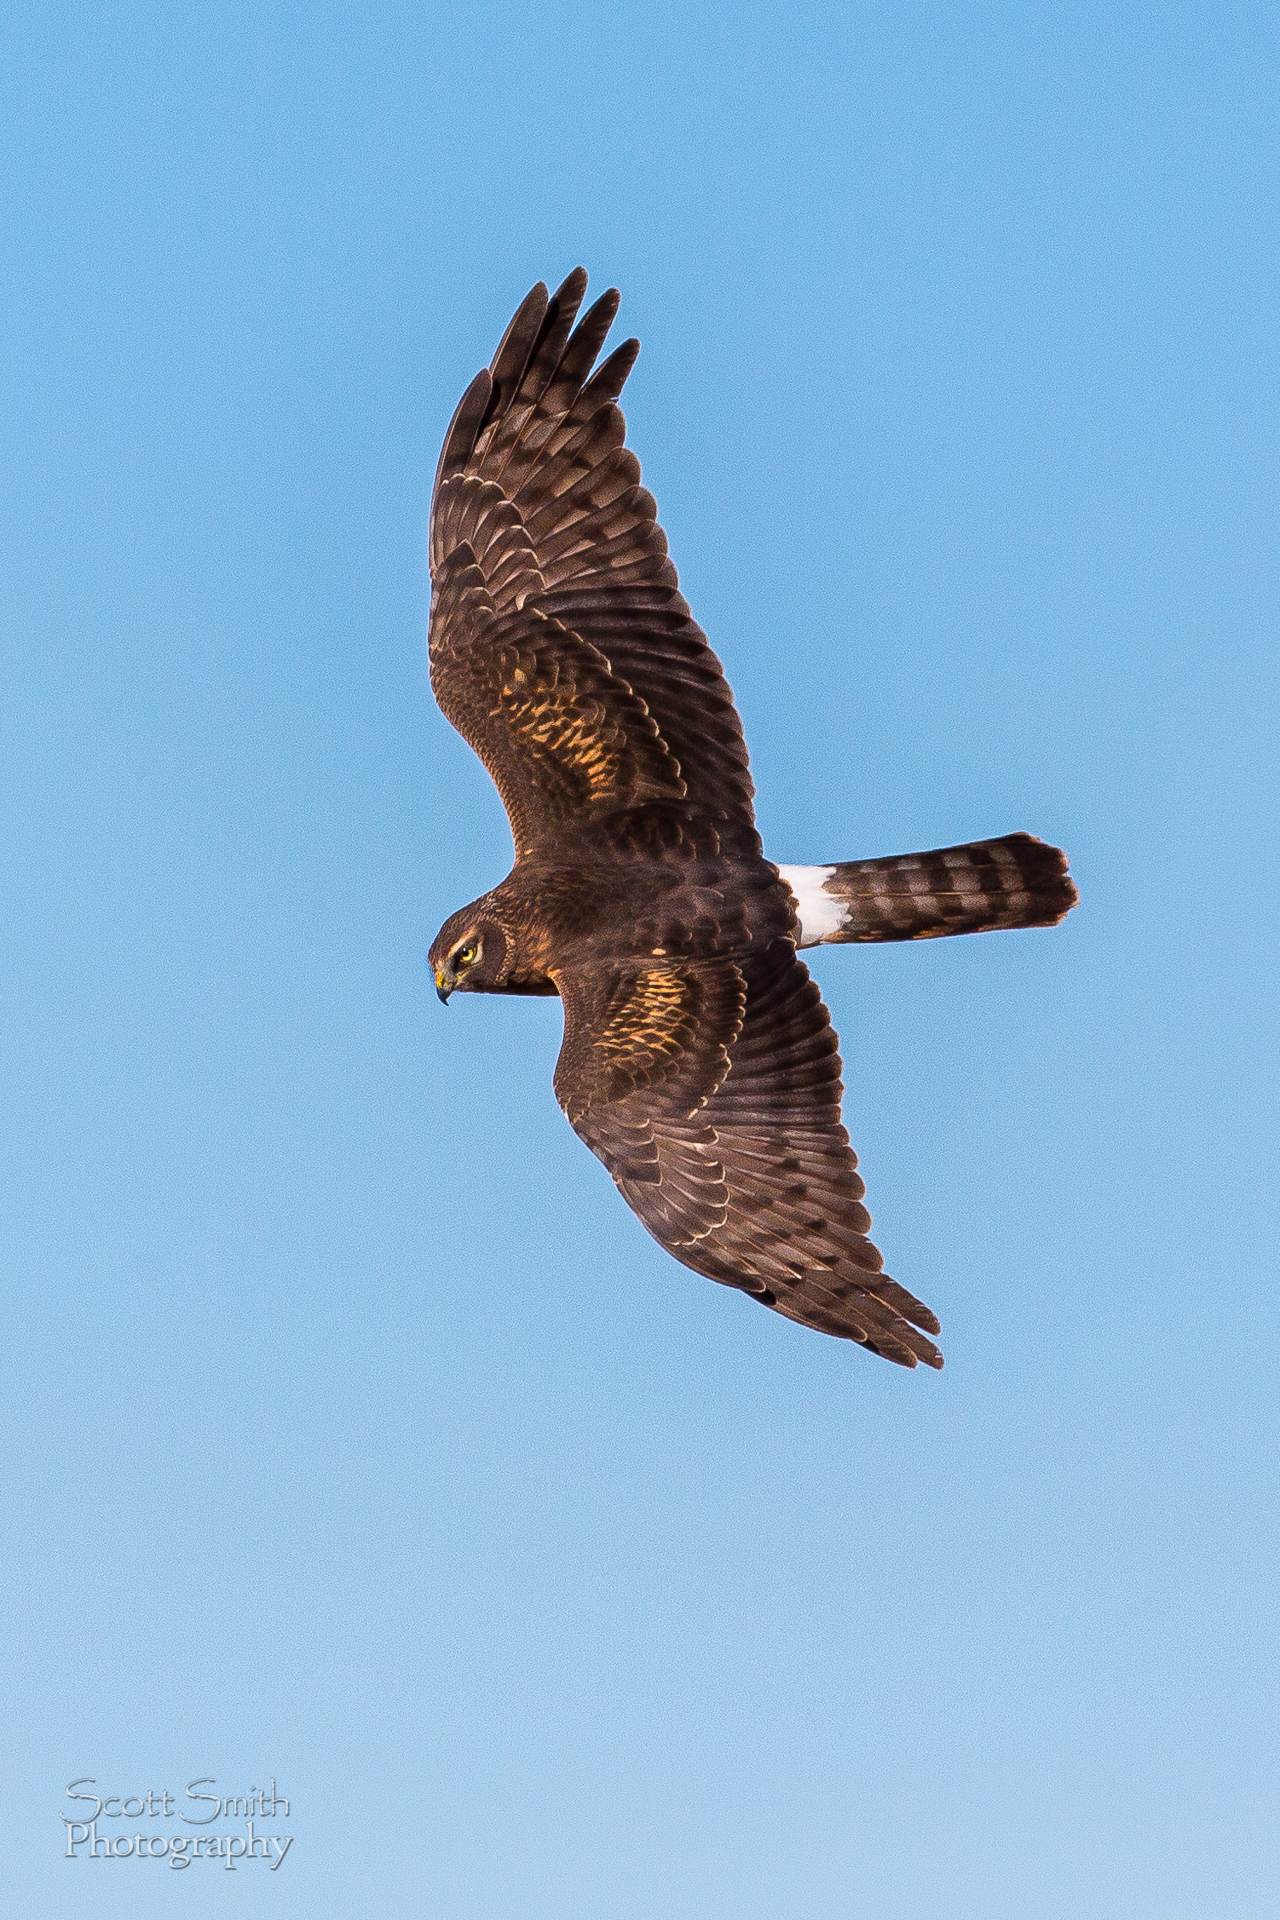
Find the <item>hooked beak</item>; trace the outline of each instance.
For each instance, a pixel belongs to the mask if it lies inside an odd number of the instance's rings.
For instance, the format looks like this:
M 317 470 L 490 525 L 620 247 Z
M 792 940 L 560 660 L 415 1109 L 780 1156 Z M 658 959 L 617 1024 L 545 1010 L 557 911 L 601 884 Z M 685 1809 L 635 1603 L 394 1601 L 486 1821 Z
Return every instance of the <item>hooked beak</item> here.
M 453 987 L 443 969 L 437 969 L 434 976 L 437 995 L 441 1003 L 447 1005 Z

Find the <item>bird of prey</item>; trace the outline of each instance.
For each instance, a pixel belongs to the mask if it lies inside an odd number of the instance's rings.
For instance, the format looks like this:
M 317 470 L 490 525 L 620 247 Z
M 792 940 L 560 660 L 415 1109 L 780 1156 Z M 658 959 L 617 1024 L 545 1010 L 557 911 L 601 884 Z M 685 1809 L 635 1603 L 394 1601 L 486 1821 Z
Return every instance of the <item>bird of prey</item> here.
M 560 995 L 566 1026 L 553 1084 L 560 1105 L 646 1227 L 681 1262 L 811 1328 L 852 1340 L 901 1366 L 942 1365 L 935 1313 L 885 1274 L 841 1113 L 841 1063 L 828 1012 L 796 949 L 834 943 L 902 940 L 1057 923 L 1077 899 L 1062 852 L 1025 833 L 917 854 L 813 866 L 776 865 L 762 853 L 743 731 L 721 666 L 686 604 L 617 402 L 639 348 L 631 339 L 599 358 L 620 301 L 612 289 L 580 316 L 587 276 L 577 269 L 552 296 L 540 282 L 520 305 L 490 364 L 467 388 L 445 437 L 430 512 L 430 679 L 441 708 L 490 771 L 509 815 L 516 855 L 510 876 L 447 920 L 429 950 L 437 990 Z

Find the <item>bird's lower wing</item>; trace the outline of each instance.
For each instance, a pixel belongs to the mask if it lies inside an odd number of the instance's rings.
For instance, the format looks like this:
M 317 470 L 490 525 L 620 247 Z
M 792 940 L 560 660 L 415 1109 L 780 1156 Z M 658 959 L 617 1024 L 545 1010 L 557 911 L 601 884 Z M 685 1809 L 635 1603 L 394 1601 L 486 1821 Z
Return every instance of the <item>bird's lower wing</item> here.
M 727 960 L 617 970 L 605 979 L 596 967 L 568 968 L 556 975 L 566 1014 L 566 1032 L 556 1076 L 556 1093 L 576 1130 L 603 1162 L 642 1223 L 683 1263 L 714 1280 L 739 1288 L 801 1324 L 854 1341 L 899 1364 L 941 1366 L 935 1315 L 883 1272 L 882 1256 L 869 1239 L 863 1184 L 840 1117 L 841 1071 L 837 1042 L 818 990 L 788 941 Z

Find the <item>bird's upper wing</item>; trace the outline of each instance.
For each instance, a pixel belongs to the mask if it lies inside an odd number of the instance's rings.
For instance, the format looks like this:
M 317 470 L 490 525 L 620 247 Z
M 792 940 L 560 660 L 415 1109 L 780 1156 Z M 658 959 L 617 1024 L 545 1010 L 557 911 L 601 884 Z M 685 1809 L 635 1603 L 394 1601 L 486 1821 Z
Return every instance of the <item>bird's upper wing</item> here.
M 519 856 L 548 844 L 579 821 L 654 799 L 682 800 L 750 824 L 752 788 L 742 730 L 723 671 L 686 605 L 635 456 L 624 446 L 624 421 L 616 401 L 639 348 L 634 340 L 622 344 L 591 373 L 619 303 L 609 291 L 574 325 L 587 283 L 580 269 L 551 297 L 540 283 L 520 306 L 491 364 L 467 389 L 446 436 L 433 495 L 430 546 L 433 598 L 430 637 L 431 680 L 442 709 L 480 756 L 500 788 Z
M 738 1287 L 802 1324 L 856 1341 L 903 1366 L 943 1363 L 931 1338 L 939 1324 L 930 1310 L 882 1272 L 882 1257 L 869 1238 L 863 1184 L 840 1117 L 841 1069 L 836 1039 L 818 990 L 787 940 L 766 949 L 716 961 L 637 963 L 626 971 L 588 966 L 555 970 L 565 1007 L 565 1037 L 556 1072 L 556 1094 L 575 1129 L 606 1165 L 626 1199 L 649 1230 L 683 1263 L 718 1281 Z

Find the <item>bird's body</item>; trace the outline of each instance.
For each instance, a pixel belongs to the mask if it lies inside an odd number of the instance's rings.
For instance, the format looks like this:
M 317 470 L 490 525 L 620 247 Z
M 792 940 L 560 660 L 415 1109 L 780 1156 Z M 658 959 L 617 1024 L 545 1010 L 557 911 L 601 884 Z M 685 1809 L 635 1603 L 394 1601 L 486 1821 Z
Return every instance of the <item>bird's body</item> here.
M 579 271 L 553 296 L 538 286 L 521 306 L 490 367 L 468 388 L 445 440 L 433 503 L 431 673 L 440 704 L 492 772 L 511 819 L 517 862 L 505 881 L 446 921 L 431 952 L 438 989 L 561 995 L 567 1025 L 555 1081 L 559 1102 L 646 1225 L 680 1260 L 810 1326 L 857 1341 L 902 1364 L 940 1364 L 934 1314 L 883 1273 L 840 1111 L 840 1061 L 828 1015 L 796 949 L 817 944 L 920 938 L 999 927 L 1053 924 L 1076 899 L 1062 854 L 1025 834 L 920 854 L 811 867 L 778 866 L 765 857 L 755 825 L 745 743 L 723 672 L 684 603 L 615 401 L 637 351 L 630 341 L 592 371 L 618 302 L 610 292 L 574 326 L 586 283 Z
M 500 991 L 556 992 L 551 968 L 571 940 L 576 961 L 601 964 L 653 958 L 708 959 L 726 951 L 743 951 L 798 932 L 796 911 L 778 869 L 761 855 L 754 829 L 697 815 L 689 809 L 660 802 L 625 811 L 583 833 L 559 859 L 554 847 L 519 863 L 501 884 L 464 912 L 488 912 L 501 924 L 511 943 L 508 972 Z

